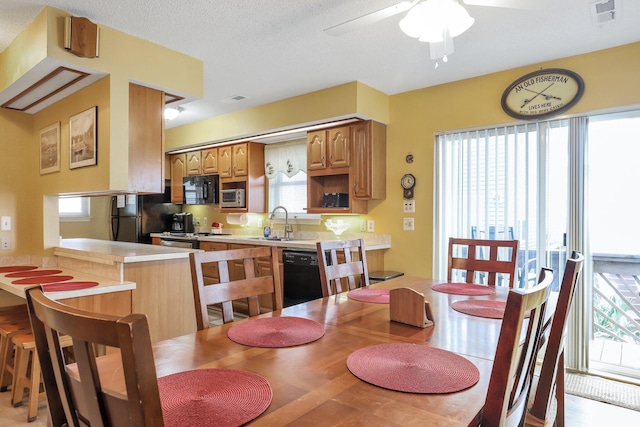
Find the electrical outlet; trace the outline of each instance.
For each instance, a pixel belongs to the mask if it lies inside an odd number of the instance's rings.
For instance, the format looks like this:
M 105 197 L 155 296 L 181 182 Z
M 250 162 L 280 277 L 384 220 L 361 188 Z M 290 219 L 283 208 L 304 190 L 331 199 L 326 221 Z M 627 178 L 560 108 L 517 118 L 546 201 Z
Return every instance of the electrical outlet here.
M 209 227 L 210 226 L 208 222 L 208 218 L 205 216 L 203 219 L 203 224 L 205 227 Z
M 1 249 L 4 250 L 9 250 L 10 248 L 10 237 L 2 237 L 1 242 Z
M 200 217 L 194 217 L 194 225 L 199 226 L 200 226 Z
M 360 231 L 362 232 L 366 232 L 367 230 L 367 221 L 365 220 L 361 220 L 360 223 Z
M 258 228 L 262 228 L 263 226 L 263 221 L 261 217 L 258 217 L 257 220 L 257 226 Z
M 403 213 L 415 213 L 415 200 L 404 200 L 403 203 Z
M 370 232 L 374 232 L 374 220 L 368 220 L 367 223 L 367 231 Z
M 2 216 L 0 220 L 0 229 L 3 231 L 10 231 L 11 229 L 11 217 L 9 216 Z
M 406 231 L 413 231 L 414 229 L 414 218 L 403 218 L 403 230 Z

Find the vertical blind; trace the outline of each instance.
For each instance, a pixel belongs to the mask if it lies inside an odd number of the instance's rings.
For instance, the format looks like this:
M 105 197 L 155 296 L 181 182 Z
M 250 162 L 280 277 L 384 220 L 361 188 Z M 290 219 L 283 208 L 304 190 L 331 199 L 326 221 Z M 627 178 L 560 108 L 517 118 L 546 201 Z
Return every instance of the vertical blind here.
M 557 206 L 556 199 L 567 201 L 567 180 L 568 120 L 552 121 L 439 134 L 436 138 L 436 193 L 434 271 L 437 278 L 446 279 L 448 237 L 491 239 L 518 239 L 520 246 L 516 287 L 523 287 L 534 282 L 540 265 L 547 265 L 550 256 L 560 256 L 558 250 L 549 256 L 549 247 L 559 248 L 563 247 L 566 230 L 566 206 Z

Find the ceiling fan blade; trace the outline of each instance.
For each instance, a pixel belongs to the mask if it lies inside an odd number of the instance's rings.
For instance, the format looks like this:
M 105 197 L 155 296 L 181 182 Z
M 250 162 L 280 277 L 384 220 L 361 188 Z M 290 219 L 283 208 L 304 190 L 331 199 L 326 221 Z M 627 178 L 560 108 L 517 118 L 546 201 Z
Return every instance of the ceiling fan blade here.
M 403 1 L 391 6 L 353 19 L 331 27 L 324 30 L 325 33 L 334 36 L 340 36 L 359 28 L 382 20 L 408 10 L 415 5 L 419 1 Z
M 546 4 L 550 2 L 549 0 L 461 0 L 465 5 L 474 6 L 479 6 L 496 7 L 518 9 L 537 9 L 542 7 Z

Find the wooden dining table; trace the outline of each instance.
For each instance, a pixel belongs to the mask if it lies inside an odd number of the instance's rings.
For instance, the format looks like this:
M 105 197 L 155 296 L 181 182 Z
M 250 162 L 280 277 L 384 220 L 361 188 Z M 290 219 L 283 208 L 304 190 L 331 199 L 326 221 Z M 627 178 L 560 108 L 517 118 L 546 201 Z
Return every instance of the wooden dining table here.
M 371 288 L 411 288 L 424 294 L 431 307 L 434 325 L 425 329 L 390 321 L 389 304 L 362 302 L 349 298 L 347 292 L 263 314 L 260 317 L 293 316 L 314 320 L 324 325 L 326 333 L 320 339 L 304 345 L 281 348 L 248 347 L 230 340 L 226 334 L 231 327 L 247 320 L 242 320 L 154 343 L 153 350 L 158 377 L 194 369 L 211 368 L 226 368 L 250 371 L 265 377 L 273 389 L 273 400 L 265 412 L 247 425 L 256 426 L 310 425 L 319 426 L 356 425 L 379 426 L 466 426 L 480 410 L 484 402 L 502 321 L 463 314 L 451 309 L 452 302 L 464 299 L 506 300 L 509 289 L 498 287 L 495 294 L 488 296 L 460 296 L 432 291 L 431 286 L 442 281 L 406 276 L 371 285 Z M 384 343 L 415 343 L 453 352 L 471 361 L 479 369 L 479 381 L 468 389 L 448 394 L 421 394 L 400 392 L 379 387 L 360 380 L 348 370 L 346 360 L 350 354 L 365 347 Z M 122 386 L 116 375 L 106 375 L 102 385 L 122 392 Z M 101 364 L 106 371 L 115 365 L 114 355 L 107 355 Z

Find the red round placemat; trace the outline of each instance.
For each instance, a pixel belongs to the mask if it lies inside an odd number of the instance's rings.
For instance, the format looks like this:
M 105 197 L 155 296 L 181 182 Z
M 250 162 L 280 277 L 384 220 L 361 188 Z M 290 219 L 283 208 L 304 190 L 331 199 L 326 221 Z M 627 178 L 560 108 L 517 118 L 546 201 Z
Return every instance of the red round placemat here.
M 272 389 L 266 379 L 261 376 L 251 372 L 231 369 L 201 369 L 185 371 L 157 379 L 158 383 L 164 422 L 168 426 L 192 427 L 209 425 L 223 427 L 240 426 L 262 414 L 270 405 L 273 395 Z
M 74 282 L 65 282 L 45 284 L 42 287 L 44 292 L 66 291 L 84 289 L 92 287 L 98 286 L 99 282 L 87 281 L 76 281 Z
M 365 288 L 361 288 L 348 292 L 348 298 L 358 301 L 362 302 L 379 303 L 384 303 L 388 304 L 390 301 L 389 293 L 389 289 L 373 289 L 366 287 Z
M 52 283 L 61 282 L 73 279 L 73 276 L 63 275 L 57 276 L 44 276 L 34 277 L 19 279 L 12 281 L 12 284 L 21 285 L 37 284 Z
M 439 292 L 451 294 L 462 295 L 488 295 L 495 294 L 495 288 L 483 285 L 463 283 L 443 283 L 441 284 L 436 284 L 432 286 L 432 290 Z
M 451 393 L 466 389 L 477 383 L 479 379 L 479 371 L 473 363 L 463 357 L 451 352 L 418 344 L 396 343 L 374 345 L 363 348 L 352 353 L 347 360 L 347 367 L 354 375 L 364 381 L 380 387 L 398 391 L 416 393 Z
M 8 273 L 12 272 L 25 271 L 37 269 L 39 267 L 35 266 L 20 265 L 16 266 L 4 266 L 0 267 L 0 273 Z
M 233 341 L 244 345 L 256 347 L 289 347 L 308 343 L 316 340 L 322 337 L 325 332 L 324 326 L 315 321 L 304 318 L 290 316 L 282 317 L 258 318 L 245 321 L 231 327 L 227 333 L 229 338 Z
M 462 313 L 478 317 L 497 319 L 503 319 L 506 305 L 506 301 L 490 300 L 462 300 L 451 303 L 451 307 L 455 310 Z
M 6 277 L 11 278 L 23 278 L 32 277 L 45 276 L 49 276 L 61 273 L 63 270 L 53 269 L 43 269 L 41 270 L 33 270 L 20 272 L 16 272 L 8 274 L 6 274 Z

